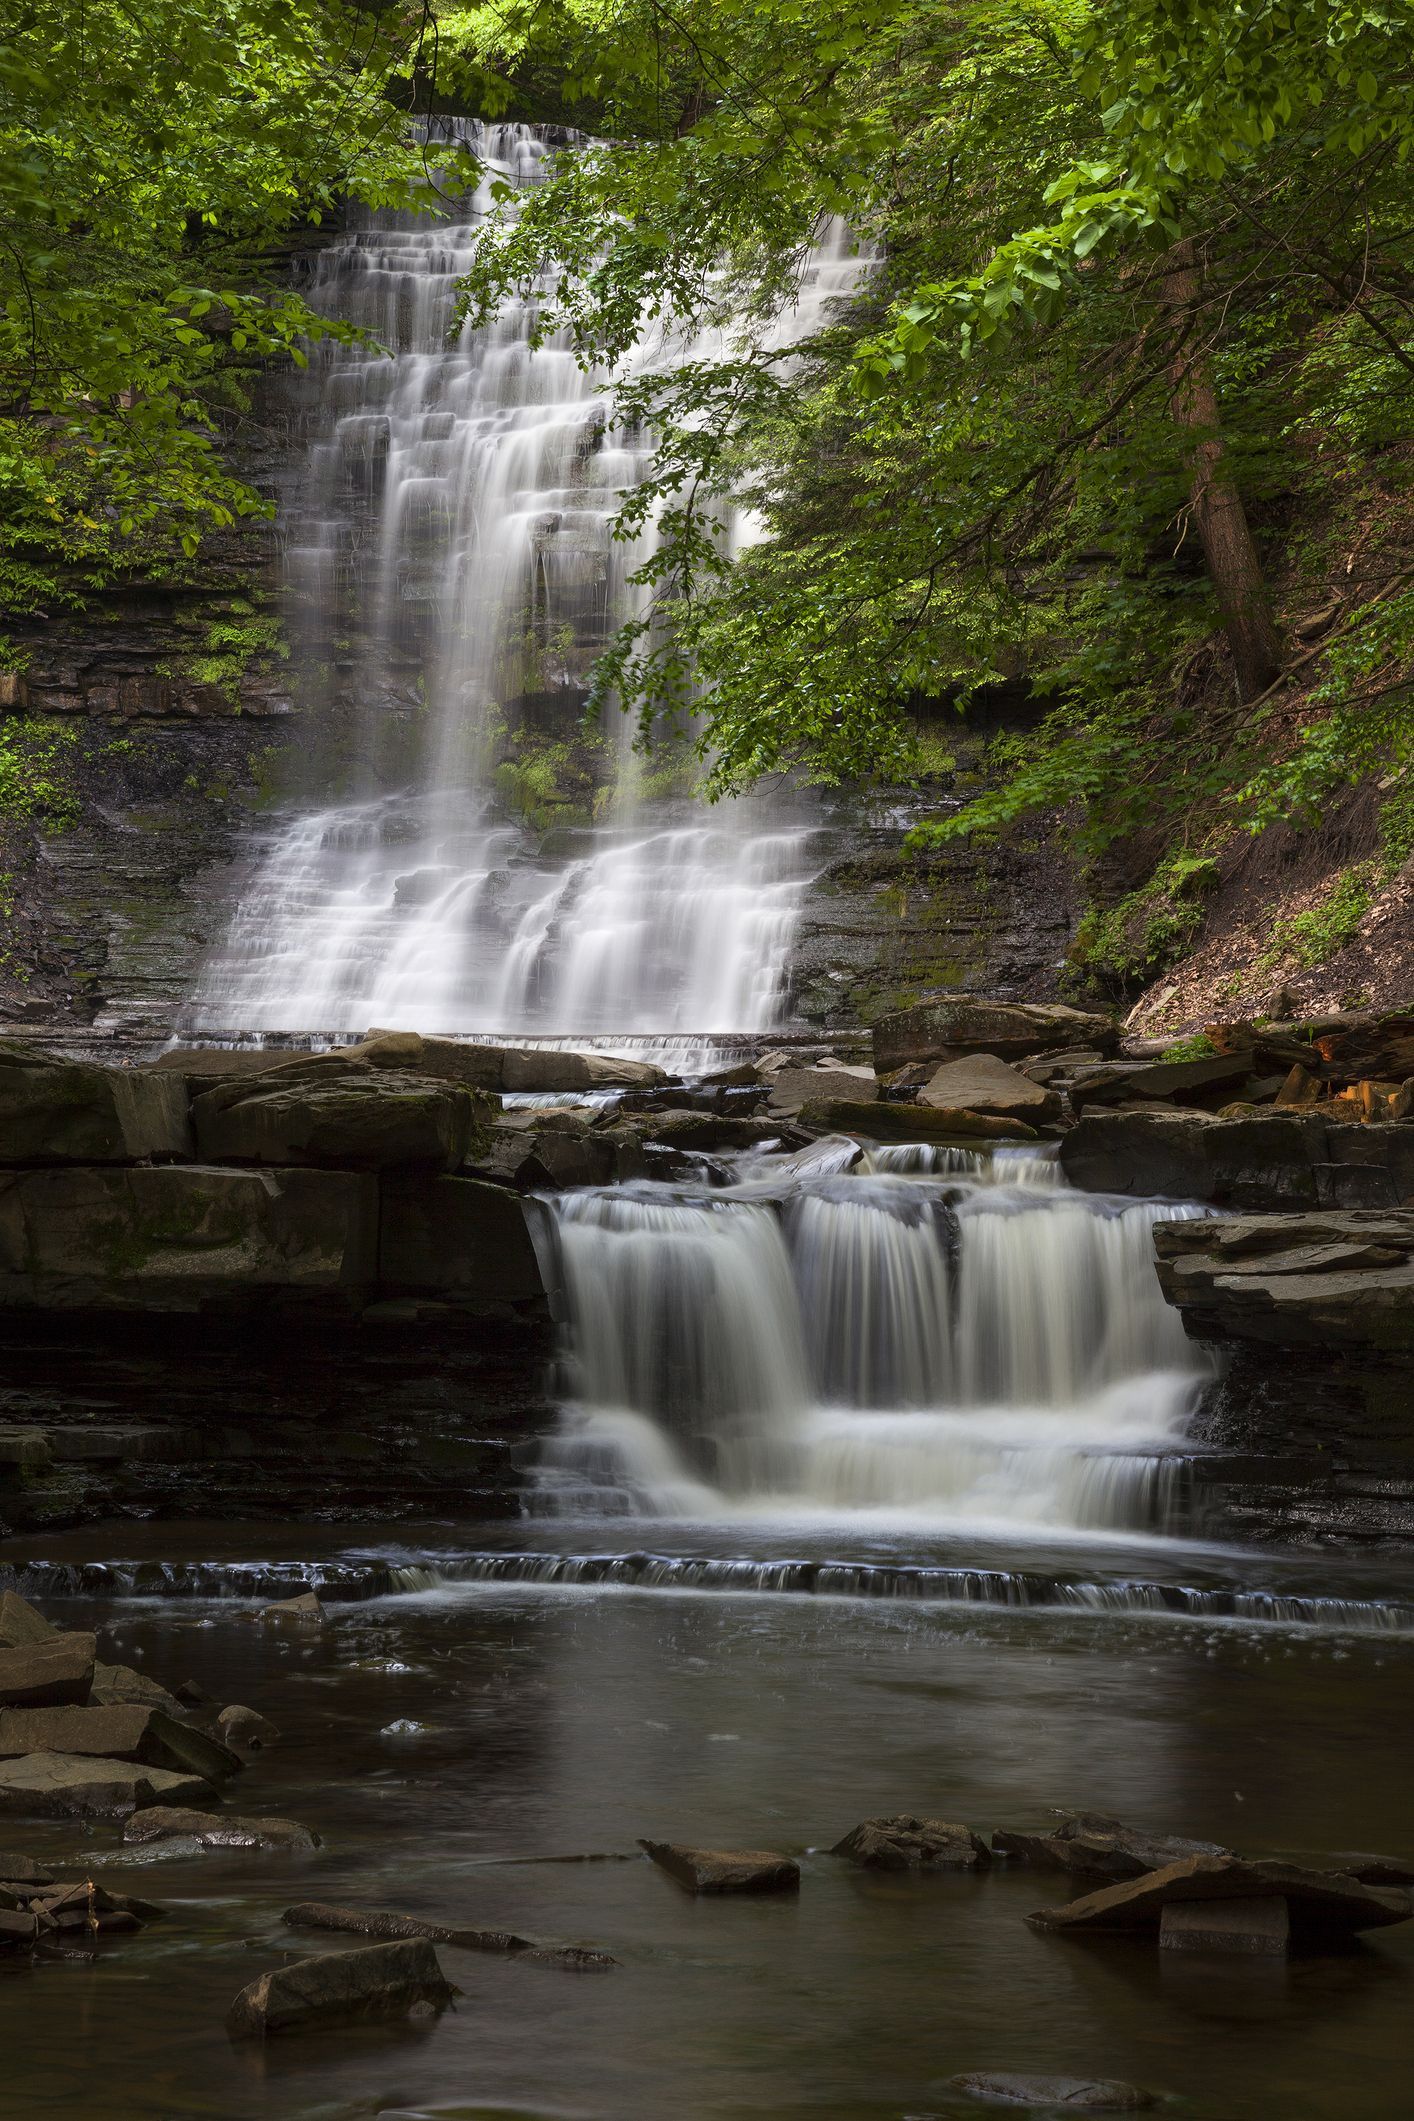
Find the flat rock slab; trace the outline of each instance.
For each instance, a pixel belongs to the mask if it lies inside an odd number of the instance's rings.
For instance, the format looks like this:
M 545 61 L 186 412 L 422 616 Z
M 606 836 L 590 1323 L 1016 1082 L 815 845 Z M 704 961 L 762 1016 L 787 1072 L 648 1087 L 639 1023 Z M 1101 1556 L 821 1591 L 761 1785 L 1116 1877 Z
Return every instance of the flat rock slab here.
M 240 1771 L 242 1762 L 228 1747 L 155 1708 L 134 1704 L 73 1706 L 32 1709 L 0 1709 L 0 1761 L 41 1751 L 124 1760 L 200 1777 L 207 1782 L 223 1780 Z
M 85 1703 L 94 1675 L 96 1638 L 92 1633 L 59 1634 L 53 1641 L 34 1642 L 17 1648 L 0 1650 L 0 1707 L 36 1707 Z
M 737 1851 L 708 1850 L 644 1839 L 639 1844 L 651 1859 L 687 1890 L 697 1893 L 777 1893 L 797 1890 L 800 1882 L 799 1865 L 776 1852 L 755 1850 Z
M 134 1704 L 161 1708 L 173 1715 L 180 1706 L 175 1696 L 157 1682 L 133 1668 L 96 1662 L 89 1697 L 90 1704 L 106 1706 Z
M 1046 1834 L 1000 1828 L 993 1834 L 992 1852 L 1014 1862 L 1026 1862 L 1032 1866 L 1118 1880 L 1139 1876 L 1195 1855 L 1227 1857 L 1233 1853 L 1217 1844 L 1181 1837 L 1156 1835 L 1124 1826 L 1119 1822 L 1090 1815 L 1076 1815 Z
M 545 1945 L 509 1932 L 451 1925 L 385 1910 L 343 1908 L 321 1903 L 302 1903 L 285 1910 L 282 1920 L 289 1925 L 358 1933 L 385 1938 L 420 1938 L 461 1949 L 520 1957 L 577 1970 L 605 1970 L 619 1964 L 611 1955 L 578 1946 Z
M 1248 1862 L 1233 1856 L 1194 1856 L 1083 1897 L 1065 1905 L 1037 1911 L 1026 1919 L 1038 1928 L 1069 1932 L 1157 1929 L 1167 1905 L 1193 1902 L 1285 1897 L 1289 1907 L 1293 1936 L 1303 1941 L 1337 1938 L 1411 1919 L 1414 1901 L 1404 1890 L 1368 1886 L 1344 1875 L 1275 1862 Z
M 1010 1061 L 1065 1048 L 1089 1048 L 1106 1055 L 1119 1044 L 1120 1026 L 1113 1017 L 1056 1004 L 1008 1004 L 973 995 L 958 994 L 881 1016 L 872 1027 L 873 1059 L 880 1075 L 919 1061 L 941 1062 L 983 1052 Z
M 33 1816 L 120 1816 L 164 1802 L 175 1804 L 213 1797 L 211 1786 L 203 1778 L 119 1760 L 49 1751 L 36 1753 L 0 1765 L 0 1811 Z
M 1118 2080 L 1088 2079 L 998 2071 L 980 2071 L 947 2079 L 947 2088 L 996 2104 L 1033 2108 L 1099 2112 L 1139 2111 L 1150 2109 L 1158 2103 L 1156 2095 L 1143 2088 Z
M 896 1815 L 862 1822 L 829 1851 L 870 1869 L 911 1870 L 930 1868 L 970 1870 L 989 1866 L 992 1856 L 985 1842 L 967 1827 L 912 1815 Z
M 127 1843 L 144 1843 L 175 1838 L 190 1839 L 206 1847 L 231 1847 L 299 1851 L 312 1850 L 320 1845 L 320 1836 L 299 1822 L 277 1817 L 222 1815 L 174 1804 L 149 1804 L 136 1812 L 125 1823 L 123 1838 Z
M 366 2017 L 403 2017 L 414 2011 L 440 2012 L 458 1993 L 446 1979 L 430 1942 L 409 1940 L 311 1957 L 266 1973 L 239 1992 L 225 2021 L 231 2038 L 256 2038 Z
M 980 1139 L 1035 1140 L 1037 1130 L 1015 1119 L 995 1117 L 964 1109 L 943 1109 L 892 1102 L 825 1101 L 807 1104 L 800 1113 L 801 1124 L 831 1133 L 858 1135 L 879 1142 L 950 1141 Z
M 964 1109 L 988 1115 L 1008 1116 L 1028 1122 L 1041 1122 L 1058 1117 L 1061 1107 L 1058 1095 L 991 1054 L 981 1054 L 941 1065 L 917 1094 L 919 1105 L 944 1110 Z

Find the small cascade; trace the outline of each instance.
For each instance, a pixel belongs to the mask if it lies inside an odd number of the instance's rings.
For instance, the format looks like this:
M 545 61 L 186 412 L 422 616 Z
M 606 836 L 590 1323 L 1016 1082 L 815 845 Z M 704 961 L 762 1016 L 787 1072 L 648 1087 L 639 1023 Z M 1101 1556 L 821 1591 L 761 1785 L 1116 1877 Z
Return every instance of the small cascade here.
M 691 1517 L 860 1512 L 1104 1531 L 1166 1529 L 1175 1514 L 1173 1449 L 1208 1371 L 1159 1291 L 1152 1264 L 1152 1224 L 1201 1212 L 1181 1205 L 1111 1201 L 1068 1191 L 1044 1154 L 1012 1159 L 959 1150 L 927 1176 L 908 1175 L 878 1151 L 856 1162 L 760 1156 L 744 1161 L 740 1184 L 715 1190 L 646 1185 L 549 1199 L 568 1317 L 565 1414 L 541 1473 L 544 1505 L 565 1515 L 641 1514 Z

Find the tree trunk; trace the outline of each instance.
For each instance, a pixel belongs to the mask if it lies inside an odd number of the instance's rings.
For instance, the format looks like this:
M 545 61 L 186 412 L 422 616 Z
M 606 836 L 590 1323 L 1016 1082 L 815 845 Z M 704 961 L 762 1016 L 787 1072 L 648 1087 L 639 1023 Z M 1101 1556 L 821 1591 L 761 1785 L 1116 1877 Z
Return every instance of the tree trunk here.
M 1178 347 L 1170 370 L 1172 412 L 1181 430 L 1191 479 L 1190 508 L 1232 652 L 1240 697 L 1249 701 L 1267 690 L 1280 674 L 1281 651 L 1262 568 L 1221 433 L 1219 411 L 1207 354 Z M 1165 281 L 1165 300 L 1175 313 L 1195 321 L 1202 287 L 1193 241 L 1185 238 L 1170 252 Z

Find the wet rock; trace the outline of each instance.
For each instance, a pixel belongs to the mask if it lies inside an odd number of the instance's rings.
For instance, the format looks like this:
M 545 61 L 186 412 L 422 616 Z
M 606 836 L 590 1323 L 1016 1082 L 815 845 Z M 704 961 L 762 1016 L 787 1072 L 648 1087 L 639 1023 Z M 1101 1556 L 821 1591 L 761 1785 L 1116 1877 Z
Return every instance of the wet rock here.
M 96 1662 L 92 1686 L 88 1697 L 91 1704 L 102 1706 L 139 1705 L 161 1709 L 174 1715 L 180 1706 L 177 1698 L 156 1681 L 133 1668 Z
M 1377 1854 L 1354 1852 L 1337 1853 L 1327 1859 L 1331 1868 L 1364 1884 L 1385 1887 L 1414 1887 L 1414 1861 Z
M 77 1632 L 15 1648 L 0 1650 L 0 1707 L 41 1707 L 83 1703 L 87 1700 L 94 1675 L 96 1636 Z
M 992 1836 L 993 1852 L 1014 1862 L 1023 1861 L 1036 1867 L 1114 1879 L 1135 1877 L 1193 1856 L 1228 1856 L 1232 1852 L 1216 1844 L 1181 1837 L 1154 1835 L 1094 1815 L 1076 1815 L 1044 1835 L 1000 1828 Z
M 140 1158 L 191 1155 L 192 1145 L 185 1090 L 180 1080 L 132 1069 L 112 1069 L 56 1059 L 15 1043 L 0 1042 L 0 1160 L 7 1164 L 131 1162 Z
M 1414 1901 L 1405 1891 L 1368 1886 L 1341 1874 L 1270 1861 L 1247 1861 L 1232 1855 L 1190 1857 L 1096 1892 L 1059 1907 L 1040 1910 L 1027 1918 L 1035 1927 L 1056 1931 L 1158 1930 L 1166 1906 L 1191 1902 L 1285 1898 L 1289 1909 L 1293 1936 L 1304 1942 L 1338 1940 L 1362 1931 L 1409 1920 L 1414 1913 Z
M 918 1105 L 945 1110 L 963 1110 L 1039 1123 L 1056 1118 L 1060 1112 L 1060 1099 L 1055 1093 L 989 1053 L 942 1064 L 918 1092 Z
M 833 1133 L 857 1135 L 879 1142 L 952 1142 L 962 1139 L 1035 1140 L 1037 1130 L 1015 1119 L 991 1117 L 966 1110 L 940 1110 L 919 1105 L 884 1102 L 873 1104 L 835 1102 L 807 1105 L 800 1114 L 801 1124 Z
M 0 1851 L 0 1879 L 11 1885 L 49 1886 L 56 1882 L 51 1867 L 27 1856 L 11 1851 Z
M 540 1304 L 545 1286 L 518 1198 L 503 1188 L 471 1178 L 441 1177 L 415 1186 L 385 1181 L 382 1188 L 382 1214 L 379 1241 L 379 1274 L 386 1290 L 433 1293 L 468 1309 L 491 1312 L 508 1306 Z
M 662 1086 L 670 1080 L 666 1072 L 654 1063 L 607 1054 L 558 1052 L 537 1048 L 503 1048 L 502 1053 L 502 1079 L 499 1087 L 506 1092 L 565 1091 L 619 1087 L 650 1088 Z
M 1238 1210 L 1395 1208 L 1414 1203 L 1414 1127 L 1365 1128 L 1308 1112 L 1270 1110 L 1259 1115 L 1225 1120 L 1205 1112 L 1087 1112 L 1063 1138 L 1060 1155 L 1066 1178 L 1081 1189 L 1143 1197 L 1199 1200 Z
M 232 2005 L 226 2021 L 231 2038 L 265 2038 L 271 2034 L 366 2017 L 403 2017 L 415 2010 L 441 2011 L 458 1993 L 445 1978 L 430 1942 L 410 1940 L 306 1958 L 265 1974 L 242 1990 Z
M 310 1591 L 287 1600 L 279 1601 L 260 1609 L 253 1617 L 261 1623 L 277 1625 L 316 1626 L 324 1623 L 326 1614 L 316 1592 Z
M 251 1848 L 275 1851 L 309 1851 L 321 1845 L 319 1836 L 303 1824 L 286 1818 L 242 1815 L 222 1815 L 184 1806 L 177 1802 L 149 1804 L 132 1814 L 124 1824 L 123 1841 L 140 1844 L 176 1838 L 192 1840 L 205 1847 Z
M 967 1827 L 910 1815 L 896 1815 L 862 1822 L 829 1851 L 868 1868 L 895 1870 L 932 1868 L 975 1869 L 990 1865 L 991 1855 L 986 1843 Z
M 870 1102 L 878 1096 L 878 1087 L 870 1070 L 859 1074 L 852 1070 L 791 1068 L 774 1073 L 770 1083 L 769 1112 L 787 1115 L 798 1113 L 806 1104 L 838 1099 L 854 1102 Z
M 0 1308 L 188 1310 L 274 1288 L 303 1298 L 356 1293 L 376 1279 L 377 1181 L 358 1173 L 289 1169 L 276 1172 L 171 1166 L 34 1170 L 0 1175 Z
M 774 1852 L 756 1850 L 738 1851 L 706 1850 L 644 1839 L 639 1843 L 651 1860 L 689 1891 L 700 1893 L 770 1893 L 797 1890 L 801 1879 L 797 1863 Z
M 39 1919 L 32 1913 L 0 1907 L 0 1949 L 22 1949 L 37 1943 L 41 1928 Z
M 215 1792 L 203 1777 L 108 1758 L 45 1751 L 0 1764 L 0 1811 L 33 1816 L 122 1816 L 156 1804 L 211 1800 Z
M 1387 1354 L 1414 1350 L 1414 1212 L 1349 1211 L 1345 1213 L 1226 1218 L 1155 1226 L 1155 1246 L 1160 1283 L 1167 1300 L 1182 1312 L 1188 1331 L 1201 1338 Z
M 466 1159 L 490 1118 L 490 1107 L 474 1092 L 459 1084 L 435 1083 L 382 1071 L 307 1080 L 307 1062 L 297 1070 L 283 1069 L 264 1076 L 232 1079 L 197 1097 L 191 1106 L 199 1154 L 209 1162 L 290 1166 L 310 1165 L 372 1171 L 413 1167 L 452 1172 Z
M 240 1771 L 241 1761 L 229 1748 L 163 1712 L 143 1705 L 103 1706 L 77 1706 L 0 1710 L 0 1761 L 42 1752 L 125 1760 L 201 1777 L 206 1782 L 218 1782 Z
M 281 1733 L 274 1724 L 254 1710 L 239 1704 L 232 1704 L 222 1709 L 217 1719 L 218 1734 L 224 1743 L 241 1756 L 249 1756 L 266 1749 L 278 1742 Z
M 464 1043 L 448 1038 L 424 1036 L 410 1031 L 371 1031 L 356 1045 L 341 1049 L 341 1058 L 347 1063 L 378 1070 L 390 1070 L 426 1079 L 452 1082 L 487 1093 L 502 1090 L 503 1048 Z
M 1137 2111 L 1150 2109 L 1158 2103 L 1156 2094 L 1120 2080 L 1080 2079 L 1062 2076 L 1001 2071 L 979 2071 L 948 2078 L 948 2088 L 991 2103 L 1015 2106 L 1097 2112 Z
M 210 1704 L 213 1698 L 197 1681 L 187 1680 L 179 1683 L 175 1690 L 175 1697 L 184 1707 L 202 1707 Z
M 455 1926 L 379 1909 L 347 1909 L 320 1903 L 303 1903 L 287 1909 L 282 1918 L 290 1926 L 354 1932 L 386 1938 L 421 1938 L 462 1949 L 521 1957 L 574 1970 L 604 1970 L 619 1964 L 610 1955 L 581 1947 L 544 1945 L 508 1932 Z
M 167 1910 L 149 1901 L 111 1890 L 97 1881 L 87 1879 L 73 1884 L 55 1887 L 32 1897 L 29 1910 L 58 1933 L 102 1934 L 142 1928 L 149 1920 L 160 1919 Z
M 745 1150 L 775 1141 L 790 1149 L 804 1145 L 806 1139 L 784 1120 L 684 1110 L 668 1110 L 645 1119 L 643 1131 L 646 1146 L 698 1152 Z
M 7 1591 L 0 1598 L 0 1648 L 18 1649 L 28 1645 L 49 1643 L 59 1640 L 63 1632 L 47 1620 L 30 1604 L 14 1592 Z
M 989 1054 L 1009 1062 L 1066 1047 L 1089 1047 L 1104 1054 L 1116 1050 L 1121 1030 L 1112 1017 L 1055 1004 L 999 1003 L 972 995 L 955 995 L 880 1017 L 873 1026 L 874 1067 L 881 1074 L 920 1061 L 945 1062 L 976 1054 Z
M 1215 1901 L 1172 1902 L 1162 1909 L 1159 1933 L 1159 1948 L 1204 1954 L 1279 1957 L 1287 1955 L 1291 1932 L 1289 1905 L 1283 1896 Z

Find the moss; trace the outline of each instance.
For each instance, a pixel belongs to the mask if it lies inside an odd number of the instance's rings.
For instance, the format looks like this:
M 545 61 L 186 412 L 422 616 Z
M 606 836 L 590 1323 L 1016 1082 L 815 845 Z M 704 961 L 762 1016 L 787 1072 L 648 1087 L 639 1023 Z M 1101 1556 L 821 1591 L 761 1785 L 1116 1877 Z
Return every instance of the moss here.
M 1184 956 L 1195 942 L 1203 921 L 1206 897 L 1219 883 L 1218 863 L 1214 857 L 1182 848 L 1165 858 L 1148 882 L 1107 910 L 1090 909 L 1082 920 L 1071 953 L 1071 968 L 1096 977 L 1107 986 L 1121 991 L 1154 979 Z

